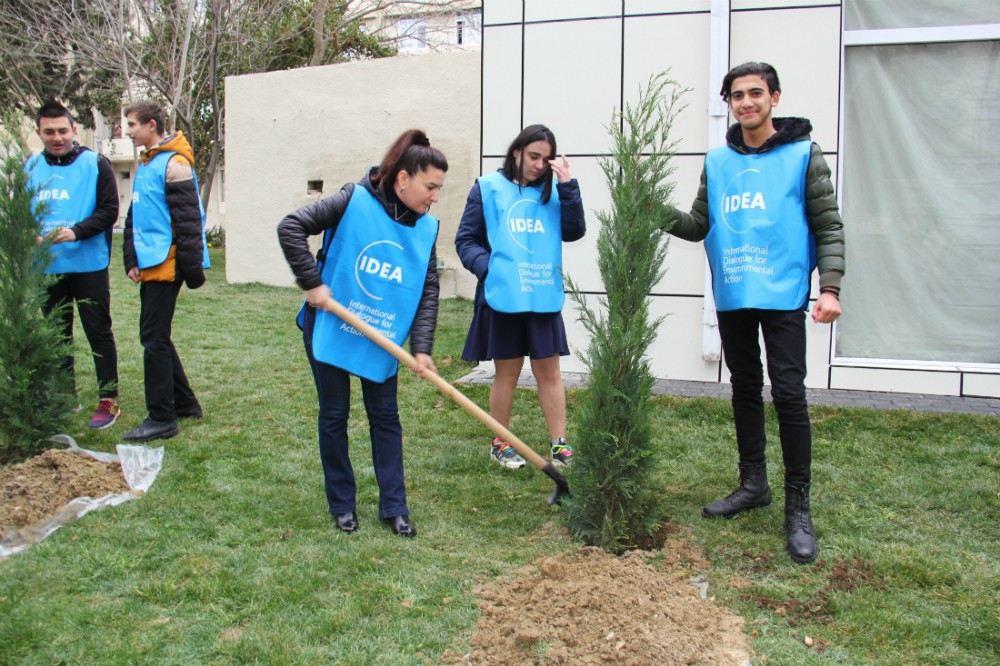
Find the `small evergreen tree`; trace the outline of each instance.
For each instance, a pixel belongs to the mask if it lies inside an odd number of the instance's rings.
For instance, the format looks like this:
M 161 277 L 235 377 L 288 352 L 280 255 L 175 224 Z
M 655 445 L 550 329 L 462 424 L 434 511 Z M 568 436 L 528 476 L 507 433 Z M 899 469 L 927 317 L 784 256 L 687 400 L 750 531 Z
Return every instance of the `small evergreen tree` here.
M 653 437 L 649 420 L 654 379 L 645 355 L 663 318 L 650 318 L 648 295 L 664 274 L 667 240 L 662 228 L 669 225 L 665 210 L 674 186 L 666 180 L 673 171 L 670 161 L 676 143 L 668 137 L 684 91 L 664 72 L 652 77 L 634 106 L 626 104 L 624 112 L 615 112 L 608 130 L 614 144 L 612 157 L 600 161 L 612 198 L 612 211 L 597 213 L 601 226 L 597 242 L 599 269 L 607 296 L 599 300 L 598 313 L 587 304 L 585 295 L 569 280 L 570 295 L 580 308 L 580 318 L 591 337 L 584 360 L 589 371 L 589 386 L 576 413 L 574 445 L 580 455 L 575 456 L 572 481 L 573 497 L 566 504 L 566 521 L 575 538 L 615 553 L 649 544 L 664 519 L 656 504 L 664 489 L 657 486 L 657 464 L 662 460 L 661 443 Z
M 29 188 L 23 166 L 26 156 L 17 141 L 5 130 L 0 133 L 0 277 L 0 464 L 30 457 L 46 448 L 45 439 L 65 429 L 72 399 L 70 378 L 62 366 L 66 343 L 59 322 L 61 310 L 57 308 L 47 316 L 42 312 L 47 287 L 54 277 L 42 273 L 51 261 L 50 243 L 38 243 L 39 219 L 32 207 L 33 192 Z M 3 116 L 6 127 L 16 127 L 20 119 L 7 112 Z

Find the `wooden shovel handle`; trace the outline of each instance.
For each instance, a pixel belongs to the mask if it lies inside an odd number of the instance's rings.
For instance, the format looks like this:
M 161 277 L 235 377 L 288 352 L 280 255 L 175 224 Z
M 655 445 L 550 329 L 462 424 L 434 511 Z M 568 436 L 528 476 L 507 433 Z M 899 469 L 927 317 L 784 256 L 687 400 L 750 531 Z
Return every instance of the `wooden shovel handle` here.
M 524 458 L 551 476 L 552 465 L 480 407 L 451 384 L 442 378 L 429 368 L 424 368 L 418 375 L 435 385 L 439 390 L 475 417 L 495 434 L 509 444 Z M 415 372 L 419 364 L 412 355 L 400 346 L 390 340 L 331 297 L 322 308 L 334 314 L 363 334 L 369 339 Z

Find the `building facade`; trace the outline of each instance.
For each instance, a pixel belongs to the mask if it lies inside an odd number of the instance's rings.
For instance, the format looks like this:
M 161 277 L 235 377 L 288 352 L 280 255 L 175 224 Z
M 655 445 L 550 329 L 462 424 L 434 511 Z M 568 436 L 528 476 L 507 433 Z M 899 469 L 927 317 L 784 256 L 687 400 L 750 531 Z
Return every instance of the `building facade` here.
M 706 151 L 723 143 L 730 116 L 719 95 L 722 77 L 731 66 L 755 59 L 777 67 L 783 95 L 774 115 L 808 117 L 835 177 L 847 236 L 847 271 L 842 298 L 844 316 L 834 326 L 808 324 L 808 387 L 1000 397 L 1000 293 L 992 287 L 1000 280 L 1000 210 L 992 201 L 1000 183 L 1000 160 L 992 138 L 1000 126 L 995 100 L 1000 89 L 1000 4 L 987 0 L 958 3 L 943 0 L 634 0 L 484 0 L 481 173 L 493 172 L 519 128 L 538 121 L 551 126 L 581 186 L 591 228 L 585 240 L 566 246 L 566 271 L 596 303 L 604 289 L 596 270 L 597 210 L 610 210 L 610 198 L 599 164 L 609 153 L 607 126 L 613 111 L 634 100 L 652 74 L 665 70 L 688 92 L 672 132 L 678 143 L 675 204 L 686 210 L 694 198 Z M 671 240 L 665 277 L 651 294 L 653 315 L 667 316 L 650 354 L 654 375 L 673 379 L 728 382 L 728 373 L 721 358 L 707 265 L 701 245 Z M 568 300 L 565 314 L 573 349 L 586 350 L 586 334 Z M 581 360 L 571 356 L 564 369 L 583 371 Z
M 382 0 L 360 0 L 355 10 L 366 15 L 362 22 L 362 28 L 366 33 L 378 35 L 382 40 L 395 46 L 401 55 L 416 55 L 431 52 L 438 52 L 479 50 L 482 39 L 482 0 L 428 0 L 420 2 L 386 2 Z

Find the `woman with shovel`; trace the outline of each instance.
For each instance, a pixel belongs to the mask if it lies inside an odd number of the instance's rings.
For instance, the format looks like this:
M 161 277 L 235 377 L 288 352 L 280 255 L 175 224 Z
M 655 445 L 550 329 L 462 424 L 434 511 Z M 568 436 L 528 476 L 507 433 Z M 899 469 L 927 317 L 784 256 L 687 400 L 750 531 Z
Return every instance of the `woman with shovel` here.
M 378 167 L 372 167 L 359 182 L 347 184 L 335 195 L 302 208 L 286 216 L 278 226 L 279 242 L 306 300 L 298 319 L 319 397 L 319 445 L 329 509 L 339 530 L 350 534 L 358 529 L 355 477 L 348 452 L 347 426 L 350 403 L 350 374 L 360 377 L 370 431 L 374 469 L 379 489 L 379 516 L 395 534 L 406 537 L 417 536 L 406 501 L 402 452 L 402 433 L 397 404 L 398 361 L 331 312 L 333 297 L 386 337 L 400 345 L 409 335 L 418 373 L 436 369 L 430 356 L 437 317 L 439 288 L 435 247 L 439 221 L 426 213 L 436 203 L 448 169 L 447 160 L 421 130 L 409 130 L 397 138 Z M 308 236 L 323 233 L 322 249 L 314 260 L 308 247 Z
M 465 361 L 494 360 L 496 372 L 489 399 L 491 415 L 505 427 L 509 426 L 515 388 L 527 355 L 538 386 L 539 402 L 549 430 L 552 464 L 568 467 L 573 450 L 566 442 L 566 404 L 559 357 L 570 353 L 561 311 L 563 306 L 562 243 L 581 239 L 585 233 L 585 216 L 577 181 L 571 177 L 566 156 L 556 159 L 556 138 L 546 126 L 532 125 L 524 129 L 509 146 L 501 170 L 479 178 L 471 189 L 455 240 L 456 250 L 464 266 L 478 278 L 473 319 L 462 356 Z M 491 458 L 508 469 L 524 467 L 525 459 L 501 437 L 495 437 L 491 445 Z

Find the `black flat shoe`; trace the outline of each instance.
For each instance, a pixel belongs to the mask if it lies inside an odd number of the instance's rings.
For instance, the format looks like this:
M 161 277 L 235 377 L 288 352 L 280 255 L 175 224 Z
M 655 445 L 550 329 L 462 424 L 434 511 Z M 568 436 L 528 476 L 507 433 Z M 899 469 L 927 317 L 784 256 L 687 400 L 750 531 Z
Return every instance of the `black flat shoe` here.
M 336 525 L 339 530 L 345 533 L 353 533 L 359 529 L 359 523 L 356 513 L 352 512 L 337 514 L 335 516 Z
M 135 442 L 145 442 L 160 439 L 171 438 L 179 433 L 179 428 L 175 420 L 167 421 L 157 421 L 147 417 L 141 424 L 121 436 L 124 441 Z
M 389 524 L 391 529 L 394 534 L 408 538 L 412 538 L 417 535 L 417 531 L 413 523 L 406 514 L 385 519 Z

